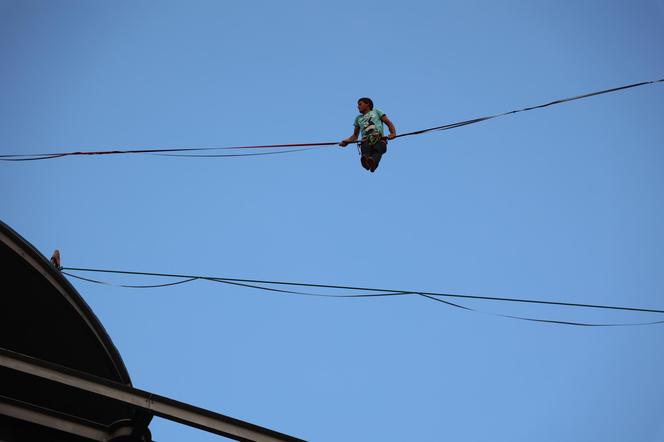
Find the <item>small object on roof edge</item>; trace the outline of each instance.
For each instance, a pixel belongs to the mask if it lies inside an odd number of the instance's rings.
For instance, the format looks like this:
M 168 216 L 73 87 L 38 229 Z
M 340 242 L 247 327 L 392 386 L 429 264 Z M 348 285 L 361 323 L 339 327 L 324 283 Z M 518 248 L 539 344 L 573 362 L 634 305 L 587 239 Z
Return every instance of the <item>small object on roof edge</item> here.
M 57 249 L 55 249 L 50 260 L 51 260 L 52 264 L 59 270 L 61 269 L 61 260 L 60 251 Z

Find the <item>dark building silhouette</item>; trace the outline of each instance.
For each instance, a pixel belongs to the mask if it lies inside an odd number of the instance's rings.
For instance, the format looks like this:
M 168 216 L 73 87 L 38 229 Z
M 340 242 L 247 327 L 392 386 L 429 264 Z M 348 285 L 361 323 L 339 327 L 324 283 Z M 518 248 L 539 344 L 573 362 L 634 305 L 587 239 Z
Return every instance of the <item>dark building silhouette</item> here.
M 295 441 L 299 439 L 216 413 L 133 388 L 130 377 L 118 351 L 95 314 L 56 266 L 7 225 L 0 221 L 0 271 L 2 288 L 0 292 L 0 442 L 71 441 L 152 442 L 148 425 L 154 415 L 192 426 L 237 440 L 252 441 Z
M 101 323 L 84 300 L 54 265 L 26 241 L 4 223 L 0 223 L 0 254 L 2 290 L 0 297 L 0 348 L 89 374 L 131 387 L 131 380 L 121 357 Z M 88 439 L 62 429 L 72 427 L 74 422 L 81 422 L 81 428 L 98 429 L 98 435 L 105 433 L 109 440 L 121 440 L 147 442 L 151 440 L 147 416 L 137 416 L 137 411 L 123 404 L 68 386 L 2 367 L 0 373 L 0 440 L 9 442 L 18 441 L 75 441 Z

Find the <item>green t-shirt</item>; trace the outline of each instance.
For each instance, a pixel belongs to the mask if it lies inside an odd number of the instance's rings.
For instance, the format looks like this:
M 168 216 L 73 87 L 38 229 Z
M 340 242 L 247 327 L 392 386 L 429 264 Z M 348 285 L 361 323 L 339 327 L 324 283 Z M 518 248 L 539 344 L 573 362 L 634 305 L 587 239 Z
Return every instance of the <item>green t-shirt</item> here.
M 368 138 L 373 133 L 378 132 L 382 137 L 384 133 L 382 118 L 385 114 L 385 113 L 378 109 L 374 108 L 365 114 L 361 114 L 356 117 L 354 124 L 355 126 L 360 128 L 361 132 L 361 138 L 364 139 Z

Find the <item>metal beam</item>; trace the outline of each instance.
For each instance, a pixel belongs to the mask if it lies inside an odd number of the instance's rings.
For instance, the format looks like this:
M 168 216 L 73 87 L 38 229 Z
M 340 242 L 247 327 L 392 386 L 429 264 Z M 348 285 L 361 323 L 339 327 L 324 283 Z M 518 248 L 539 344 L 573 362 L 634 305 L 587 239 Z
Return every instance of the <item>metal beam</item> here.
M 0 348 L 0 366 L 33 376 L 79 389 L 99 397 L 103 397 L 160 417 L 240 441 L 249 442 L 265 442 L 301 441 L 303 440 L 246 422 L 135 388 L 45 361 Z
M 0 414 L 13 418 L 53 429 L 97 441 L 103 442 L 110 440 L 110 432 L 102 425 L 62 413 L 40 407 L 20 401 L 0 396 Z
M 126 441 L 151 441 L 150 434 L 147 425 L 152 416 L 150 415 L 141 416 L 136 420 L 125 419 L 115 422 L 109 426 L 68 414 L 7 397 L 0 395 L 0 414 L 22 421 L 100 442 L 111 442 L 119 440 Z

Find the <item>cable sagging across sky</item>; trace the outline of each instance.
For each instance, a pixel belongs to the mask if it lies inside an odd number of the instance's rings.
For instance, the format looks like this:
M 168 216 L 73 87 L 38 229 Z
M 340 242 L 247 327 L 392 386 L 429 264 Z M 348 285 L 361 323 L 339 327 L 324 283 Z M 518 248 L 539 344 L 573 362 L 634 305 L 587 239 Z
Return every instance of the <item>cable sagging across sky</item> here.
M 93 283 L 107 285 L 115 285 L 108 282 L 76 275 L 69 272 L 86 272 L 122 275 L 176 278 L 180 281 L 170 283 L 149 285 L 134 285 L 120 284 L 119 287 L 140 289 L 149 288 L 157 288 L 193 282 L 197 280 L 207 281 L 277 293 L 305 296 L 332 298 L 370 298 L 404 296 L 419 296 L 457 308 L 469 311 L 507 318 L 533 322 L 590 327 L 613 327 L 663 324 L 664 320 L 633 323 L 591 323 L 535 318 L 486 312 L 451 302 L 449 298 L 473 300 L 533 304 L 578 308 L 636 312 L 645 313 L 664 314 L 664 310 L 643 308 L 578 303 L 515 298 L 496 297 L 410 290 L 398 290 L 375 288 L 334 285 L 231 278 L 208 276 L 144 272 L 71 267 L 63 267 L 59 269 L 67 276 Z M 344 294 L 333 293 L 308 292 L 287 289 L 278 287 L 297 287 L 340 291 Z

